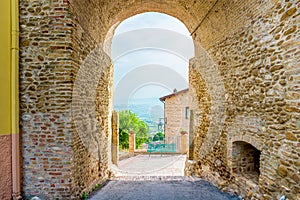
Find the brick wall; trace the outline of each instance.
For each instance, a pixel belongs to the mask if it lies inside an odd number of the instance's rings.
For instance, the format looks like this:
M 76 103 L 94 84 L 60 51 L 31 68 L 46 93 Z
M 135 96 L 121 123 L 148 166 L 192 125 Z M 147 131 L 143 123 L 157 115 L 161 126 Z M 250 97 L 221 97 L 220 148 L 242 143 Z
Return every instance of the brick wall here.
M 251 25 L 246 26 L 221 42 L 212 46 L 208 51 L 221 76 L 221 83 L 218 79 L 214 87 L 208 80 L 206 82 L 212 104 L 209 116 L 211 120 L 208 131 L 199 140 L 205 140 L 198 157 L 200 164 L 200 175 L 212 181 L 223 179 L 235 182 L 231 177 L 235 177 L 230 172 L 232 166 L 227 151 L 231 153 L 232 143 L 238 138 L 255 146 L 259 146 L 261 150 L 261 161 L 259 183 L 258 195 L 249 192 L 250 186 L 236 182 L 240 187 L 232 190 L 248 198 L 261 199 L 259 198 L 272 199 L 277 198 L 284 194 L 291 199 L 297 199 L 300 187 L 297 183 L 299 179 L 299 165 L 298 160 L 299 152 L 292 149 L 299 146 L 299 135 L 297 131 L 300 127 L 295 122 L 299 115 L 299 111 L 296 107 L 300 95 L 294 90 L 298 85 L 294 78 L 299 76 L 299 52 L 295 45 L 299 43 L 299 20 L 299 3 L 280 1 L 262 15 L 254 15 Z M 207 62 L 205 57 L 195 62 L 199 68 L 199 72 L 205 80 L 205 76 L 211 77 L 212 72 L 202 70 Z M 213 113 L 218 110 L 225 115 L 224 121 Z M 223 100 L 215 98 L 215 94 L 222 95 Z M 213 130 L 216 122 L 222 128 Z M 225 90 L 217 86 L 223 83 Z M 209 136 L 219 134 L 218 139 Z M 216 181 L 215 183 L 225 187 L 221 182 Z M 215 14 L 211 14 L 210 19 L 213 20 Z M 214 111 L 215 106 L 219 107 Z
M 72 23 L 69 8 L 68 1 L 62 0 L 52 2 L 47 0 L 36 0 L 32 1 L 20 1 L 20 93 L 20 129 L 22 137 L 23 177 L 23 196 L 27 198 L 38 195 L 42 198 L 68 198 L 71 194 L 72 150 L 71 146 L 72 136 L 71 110 L 72 82 L 72 44 L 71 40 L 72 30 Z
M 79 21 L 73 18 L 73 36 L 72 40 L 73 44 L 73 69 L 74 81 L 72 97 L 72 106 L 73 138 L 72 142 L 73 152 L 73 170 L 72 195 L 79 198 L 83 192 L 90 192 L 93 186 L 106 180 L 111 175 L 108 170 L 108 166 L 111 161 L 110 159 L 111 121 L 111 90 L 112 69 L 110 60 L 103 51 L 101 46 L 90 36 L 89 32 L 83 29 Z M 72 10 L 75 16 L 77 11 Z

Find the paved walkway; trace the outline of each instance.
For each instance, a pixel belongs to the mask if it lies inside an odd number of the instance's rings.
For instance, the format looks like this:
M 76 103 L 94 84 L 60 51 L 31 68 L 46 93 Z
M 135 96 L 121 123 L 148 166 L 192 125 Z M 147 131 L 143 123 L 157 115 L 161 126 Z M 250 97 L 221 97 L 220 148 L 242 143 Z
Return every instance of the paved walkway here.
M 149 156 L 148 154 L 142 154 L 137 156 L 126 159 L 119 162 L 119 169 L 116 169 L 116 176 L 119 177 L 142 176 L 184 176 L 184 168 L 186 157 L 186 155 L 179 155 L 177 154 L 173 155 L 169 154 L 165 155 L 153 154 Z
M 178 200 L 238 200 L 238 198 L 229 194 L 222 192 L 208 182 L 197 178 L 189 177 L 184 177 L 184 167 L 186 156 L 184 155 L 150 155 L 139 155 L 119 162 L 119 168 L 116 173 L 116 178 L 107 183 L 104 187 L 94 193 L 89 199 L 92 200 Z
M 90 200 L 238 200 L 238 198 L 229 194 L 222 192 L 208 182 L 201 180 L 193 181 L 181 180 L 176 181 L 111 181 L 105 186 L 90 197 Z

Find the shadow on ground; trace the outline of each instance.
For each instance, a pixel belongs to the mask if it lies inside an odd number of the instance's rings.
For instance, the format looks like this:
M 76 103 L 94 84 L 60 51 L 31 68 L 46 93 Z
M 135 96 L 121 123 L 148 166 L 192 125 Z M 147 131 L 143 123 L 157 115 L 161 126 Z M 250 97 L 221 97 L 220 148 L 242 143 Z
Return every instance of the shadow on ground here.
M 203 180 L 198 180 L 192 181 L 181 179 L 183 180 L 159 181 L 117 181 L 111 181 L 101 189 L 93 194 L 89 199 L 94 200 L 238 200 L 239 198 L 230 194 L 222 192 L 208 182 Z

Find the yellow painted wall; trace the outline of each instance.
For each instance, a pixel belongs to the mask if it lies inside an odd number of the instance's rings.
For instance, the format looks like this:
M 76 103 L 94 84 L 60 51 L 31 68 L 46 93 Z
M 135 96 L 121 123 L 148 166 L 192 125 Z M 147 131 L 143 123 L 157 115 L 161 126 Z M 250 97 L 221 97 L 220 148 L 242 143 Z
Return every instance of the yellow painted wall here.
M 0 3 L 0 134 L 9 134 L 18 132 L 18 66 L 18 21 L 17 0 L 1 0 Z
M 10 5 L 10 0 L 1 0 L 0 3 L 0 60 L 0 134 L 11 134 L 11 56 L 10 51 L 11 47 L 11 25 L 10 14 L 11 10 Z

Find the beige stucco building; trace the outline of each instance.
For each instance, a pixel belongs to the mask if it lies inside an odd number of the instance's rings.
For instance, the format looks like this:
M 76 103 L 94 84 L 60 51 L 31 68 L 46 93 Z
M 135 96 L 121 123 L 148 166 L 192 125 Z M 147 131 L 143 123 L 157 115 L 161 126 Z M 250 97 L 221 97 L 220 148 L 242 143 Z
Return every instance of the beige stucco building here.
M 164 104 L 164 109 L 165 125 L 164 129 L 165 139 L 167 143 L 175 143 L 179 148 L 180 142 L 180 137 L 183 132 L 188 134 L 189 130 L 189 119 L 190 115 L 189 100 L 189 90 L 187 89 L 183 89 L 185 90 L 178 91 L 174 89 L 173 93 L 162 97 L 160 99 Z

